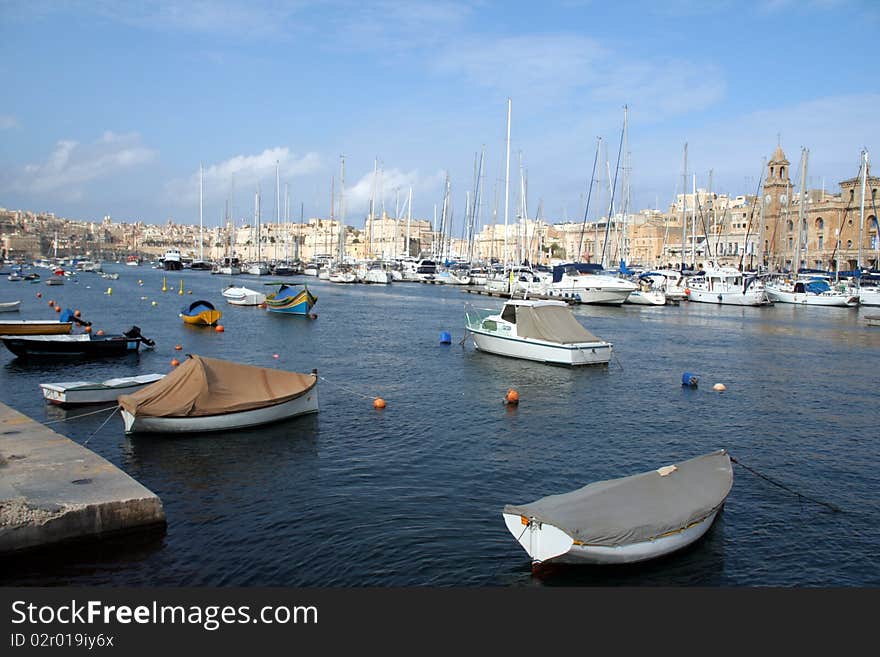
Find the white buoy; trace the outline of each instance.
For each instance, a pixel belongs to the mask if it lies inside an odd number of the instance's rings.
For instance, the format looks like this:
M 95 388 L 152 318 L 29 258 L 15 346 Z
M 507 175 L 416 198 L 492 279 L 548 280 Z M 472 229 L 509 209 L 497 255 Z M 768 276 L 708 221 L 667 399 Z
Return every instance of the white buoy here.
M 726 390 L 726 386 L 722 383 L 716 383 L 713 387 L 714 392 L 715 391 L 722 392 Z

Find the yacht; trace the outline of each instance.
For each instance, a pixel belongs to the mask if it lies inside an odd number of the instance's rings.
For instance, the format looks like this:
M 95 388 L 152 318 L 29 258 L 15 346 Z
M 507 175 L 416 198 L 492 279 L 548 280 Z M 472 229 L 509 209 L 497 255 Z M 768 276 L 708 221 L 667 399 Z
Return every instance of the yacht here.
M 167 271 L 180 271 L 183 267 L 181 253 L 179 249 L 172 247 L 166 251 L 162 260 L 163 268 Z
M 270 272 L 269 267 L 266 263 L 262 262 L 254 262 L 246 265 L 245 269 L 245 273 L 256 276 L 261 276 L 268 275 Z
M 416 275 L 419 280 L 432 280 L 436 277 L 437 271 L 437 265 L 435 261 L 427 259 L 424 259 L 419 261 L 416 267 Z
M 233 275 L 238 275 L 242 273 L 240 259 L 236 257 L 227 257 L 229 256 L 223 258 L 222 262 L 216 265 L 212 271 L 213 274 Z
M 688 283 L 688 287 L 685 291 L 689 301 L 726 305 L 757 306 L 771 305 L 774 301 L 769 297 L 762 280 L 756 275 L 747 275 L 732 266 L 721 266 L 710 261 L 704 272 L 695 274 Z
M 545 285 L 545 293 L 549 296 L 555 296 L 574 299 L 583 304 L 622 305 L 638 286 L 631 281 L 604 273 L 602 265 L 591 263 L 567 263 L 553 267 L 551 281 Z
M 800 278 L 795 281 L 782 280 L 768 281 L 765 286 L 768 297 L 774 302 L 804 305 L 839 307 L 857 307 L 860 303 L 860 294 L 851 292 L 848 288 L 837 290 L 831 288 L 828 278 L 815 276 L 808 278 Z

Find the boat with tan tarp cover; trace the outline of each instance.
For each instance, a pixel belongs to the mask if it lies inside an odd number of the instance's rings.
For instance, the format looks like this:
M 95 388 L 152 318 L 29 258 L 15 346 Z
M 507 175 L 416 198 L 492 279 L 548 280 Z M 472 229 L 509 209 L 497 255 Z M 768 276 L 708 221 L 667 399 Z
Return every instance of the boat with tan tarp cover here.
M 549 562 L 580 564 L 614 564 L 640 562 L 665 555 L 692 544 L 708 531 L 731 490 L 733 479 L 731 460 L 725 449 L 637 475 L 592 483 L 573 492 L 545 497 L 529 504 L 505 506 L 502 513 L 507 527 L 532 559 L 533 565 Z
M 126 433 L 155 432 L 175 433 L 229 430 L 261 425 L 305 414 L 318 412 L 317 371 L 305 374 L 241 364 L 224 360 L 191 355 L 176 369 L 159 381 L 133 394 L 119 396 Z

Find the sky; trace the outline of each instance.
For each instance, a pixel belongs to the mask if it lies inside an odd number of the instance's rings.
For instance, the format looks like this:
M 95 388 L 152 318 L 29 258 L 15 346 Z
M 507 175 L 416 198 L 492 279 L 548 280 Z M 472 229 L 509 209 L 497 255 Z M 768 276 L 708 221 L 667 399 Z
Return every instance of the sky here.
M 880 150 L 880 99 L 876 79 L 880 3 L 875 0 L 806 0 L 615 2 L 565 0 L 537 2 L 378 1 L 180 0 L 0 0 L 0 207 L 52 212 L 71 219 L 199 223 L 199 167 L 203 167 L 203 223 L 217 227 L 228 211 L 239 220 L 253 219 L 255 193 L 261 193 L 262 219 L 330 216 L 331 197 L 349 225 L 362 226 L 372 197 L 392 215 L 405 207 L 411 187 L 414 218 L 431 219 L 442 208 L 445 180 L 449 176 L 454 225 L 460 230 L 482 152 L 481 223 L 505 222 L 504 181 L 509 180 L 508 219 L 514 222 L 524 187 L 527 215 L 553 221 L 582 221 L 588 197 L 590 218 L 608 213 L 608 178 L 618 178 L 614 206 L 620 207 L 626 177 L 633 209 L 667 208 L 681 190 L 684 144 L 688 149 L 688 183 L 720 193 L 754 194 L 765 161 L 781 143 L 797 183 L 802 148 L 808 149 L 807 187 L 837 191 L 838 181 L 857 176 L 861 149 Z M 506 170 L 508 98 L 511 106 L 509 175 Z M 626 108 L 626 157 L 618 158 Z

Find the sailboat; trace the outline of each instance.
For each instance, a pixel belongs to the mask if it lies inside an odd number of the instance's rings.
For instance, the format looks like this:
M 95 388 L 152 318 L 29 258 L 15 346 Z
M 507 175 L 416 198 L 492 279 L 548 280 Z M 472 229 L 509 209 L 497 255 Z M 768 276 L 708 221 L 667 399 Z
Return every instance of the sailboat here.
M 203 224 L 203 169 L 200 162 L 199 177 L 199 189 L 200 193 L 199 198 L 199 255 L 198 259 L 194 259 L 190 266 L 191 270 L 204 270 L 211 271 L 212 265 L 204 260 L 204 247 Z
M 256 246 L 256 261 L 250 263 L 246 266 L 245 273 L 250 275 L 261 276 L 269 274 L 269 267 L 261 258 L 261 244 L 262 240 L 261 233 L 261 197 L 259 189 L 255 192 L 255 204 L 254 223 Z

